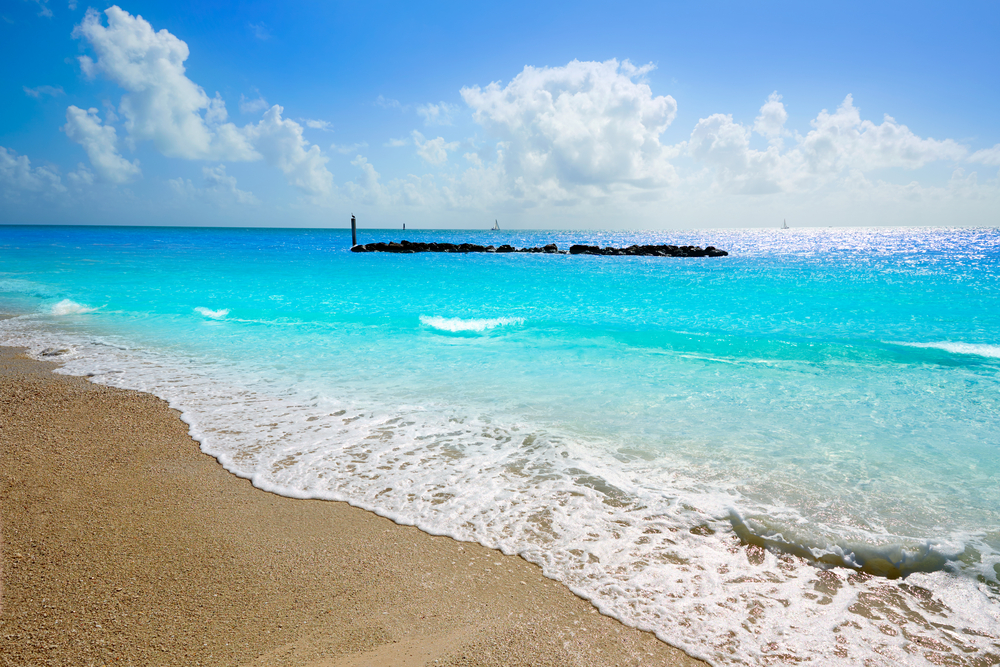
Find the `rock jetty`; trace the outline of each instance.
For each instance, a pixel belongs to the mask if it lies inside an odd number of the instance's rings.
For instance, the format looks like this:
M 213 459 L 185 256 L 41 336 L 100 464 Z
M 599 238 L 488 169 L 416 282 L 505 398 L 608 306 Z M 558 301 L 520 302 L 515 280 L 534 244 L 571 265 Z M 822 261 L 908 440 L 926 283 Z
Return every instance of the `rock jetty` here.
M 498 247 L 491 245 L 486 246 L 468 243 L 459 244 L 443 243 L 422 243 L 403 240 L 399 242 L 380 242 L 352 246 L 352 252 L 379 252 L 402 253 L 434 252 L 455 253 L 522 253 L 567 254 L 565 250 L 559 250 L 555 243 L 540 247 L 518 248 L 505 244 Z M 582 254 L 612 256 L 713 257 L 727 256 L 728 252 L 709 246 L 704 249 L 698 246 L 650 245 L 634 245 L 623 248 L 605 247 L 582 245 L 571 245 L 568 254 L 577 255 Z
M 703 249 L 699 246 L 649 245 L 634 245 L 624 248 L 604 247 L 581 245 L 572 245 L 569 250 L 570 254 L 610 255 L 682 257 L 713 257 L 728 256 L 728 252 L 709 246 Z

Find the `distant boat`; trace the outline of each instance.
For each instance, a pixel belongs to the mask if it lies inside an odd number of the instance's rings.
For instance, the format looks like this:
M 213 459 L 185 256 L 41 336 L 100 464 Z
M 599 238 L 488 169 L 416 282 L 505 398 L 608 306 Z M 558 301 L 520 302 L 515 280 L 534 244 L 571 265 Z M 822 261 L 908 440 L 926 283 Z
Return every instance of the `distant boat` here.
M 783 219 L 783 224 L 781 228 L 782 229 L 789 229 L 789 228 L 786 221 L 784 220 Z
M 495 230 L 500 230 L 500 228 L 497 220 L 495 220 L 495 224 L 494 225 L 491 229 L 497 231 Z

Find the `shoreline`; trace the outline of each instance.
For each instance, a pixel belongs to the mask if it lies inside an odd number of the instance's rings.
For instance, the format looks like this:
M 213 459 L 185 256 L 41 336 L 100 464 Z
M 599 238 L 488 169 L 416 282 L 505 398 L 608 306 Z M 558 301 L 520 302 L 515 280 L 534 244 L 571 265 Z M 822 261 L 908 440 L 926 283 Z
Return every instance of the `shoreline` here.
M 478 545 L 427 534 L 341 502 L 292 499 L 257 489 L 202 452 L 175 411 L 153 395 L 92 384 L 84 378 L 53 374 L 56 363 L 27 359 L 15 348 L 0 347 L 0 452 L 2 559 L 0 586 L 0 665 L 51 664 L 213 664 L 345 666 L 367 664 L 422 665 L 705 665 L 643 631 L 604 616 L 562 584 L 544 577 L 537 565 Z

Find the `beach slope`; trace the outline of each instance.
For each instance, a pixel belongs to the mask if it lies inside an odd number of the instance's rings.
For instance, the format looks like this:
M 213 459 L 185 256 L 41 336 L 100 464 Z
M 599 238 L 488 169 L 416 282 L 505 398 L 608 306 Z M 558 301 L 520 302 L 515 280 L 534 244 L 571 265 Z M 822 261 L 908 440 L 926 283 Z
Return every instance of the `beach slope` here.
M 94 385 L 84 379 L 52 374 L 53 364 L 25 359 L 16 349 L 0 348 L 0 518 L 2 522 L 2 605 L 0 612 L 0 665 L 310 665 L 688 665 L 703 664 L 651 636 L 602 616 L 563 586 L 542 576 L 539 567 L 480 546 L 428 535 L 343 503 L 291 499 L 267 493 L 232 475 L 198 449 L 177 413 L 152 395 Z

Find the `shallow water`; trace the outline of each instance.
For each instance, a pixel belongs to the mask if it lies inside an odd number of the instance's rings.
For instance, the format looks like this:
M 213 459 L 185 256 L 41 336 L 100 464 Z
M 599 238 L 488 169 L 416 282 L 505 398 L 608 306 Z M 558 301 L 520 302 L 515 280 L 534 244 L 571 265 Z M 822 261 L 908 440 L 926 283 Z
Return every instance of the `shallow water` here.
M 603 610 L 717 664 L 839 660 L 845 664 L 992 664 L 1000 662 L 1000 236 L 995 229 L 835 229 L 642 233 L 362 231 L 359 241 L 398 240 L 540 245 L 662 243 L 712 245 L 731 251 L 726 258 L 696 258 L 351 253 L 343 230 L 244 230 L 161 228 L 0 227 L 0 308 L 25 315 L 0 323 L 0 343 L 28 345 L 103 383 L 151 391 L 180 408 L 204 450 L 261 488 L 292 496 L 346 500 L 407 524 L 524 555 Z

